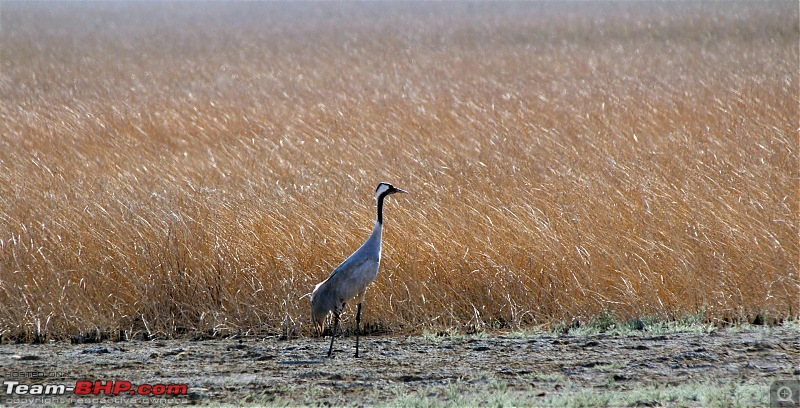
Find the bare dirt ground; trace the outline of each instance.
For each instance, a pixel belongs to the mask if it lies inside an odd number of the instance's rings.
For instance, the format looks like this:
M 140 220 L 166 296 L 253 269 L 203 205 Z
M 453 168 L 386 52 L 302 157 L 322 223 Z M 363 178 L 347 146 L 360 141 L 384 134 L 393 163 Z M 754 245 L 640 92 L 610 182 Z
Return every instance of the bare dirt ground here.
M 90 344 L 53 343 L 37 345 L 0 345 L 0 374 L 4 382 L 0 406 L 66 406 L 183 405 L 359 405 L 432 406 L 445 405 L 567 405 L 694 406 L 767 405 L 769 384 L 776 379 L 797 379 L 800 372 L 800 339 L 796 328 L 772 327 L 713 331 L 709 333 L 642 334 L 629 336 L 571 336 L 542 333 L 499 333 L 453 336 L 362 336 L 362 358 L 353 358 L 354 337 L 338 338 L 333 358 L 325 358 L 329 339 L 305 338 L 286 340 L 263 338 L 113 342 Z M 130 381 L 135 389 L 140 384 L 187 384 L 187 396 L 138 396 L 124 395 L 75 396 L 7 395 L 9 380 L 25 384 L 64 384 L 68 387 L 80 380 Z

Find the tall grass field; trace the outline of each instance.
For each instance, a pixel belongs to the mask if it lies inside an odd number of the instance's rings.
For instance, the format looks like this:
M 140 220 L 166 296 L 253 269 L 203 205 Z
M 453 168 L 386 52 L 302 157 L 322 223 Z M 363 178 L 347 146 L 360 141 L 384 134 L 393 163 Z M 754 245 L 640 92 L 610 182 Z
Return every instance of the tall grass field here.
M 0 2 L 0 333 L 5 341 L 31 341 L 86 336 L 138 338 L 207 335 L 311 335 L 309 292 L 368 237 L 375 218 L 374 188 L 383 180 L 410 192 L 385 201 L 382 270 L 367 292 L 363 318 L 370 330 L 489 329 L 547 326 L 608 313 L 622 319 L 646 316 L 669 320 L 689 315 L 720 323 L 760 320 L 770 323 L 797 318 L 800 295 L 798 132 L 800 121 L 798 4 L 792 1 L 709 3 L 160 3 L 36 3 Z M 354 305 L 348 305 L 345 325 L 353 325 Z

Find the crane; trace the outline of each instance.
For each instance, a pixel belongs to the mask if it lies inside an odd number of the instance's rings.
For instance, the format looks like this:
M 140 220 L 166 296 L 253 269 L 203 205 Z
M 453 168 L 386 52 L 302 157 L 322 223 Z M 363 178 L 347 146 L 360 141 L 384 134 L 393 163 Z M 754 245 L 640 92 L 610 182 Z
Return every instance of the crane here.
M 356 348 L 355 357 L 359 357 L 359 336 L 362 305 L 367 287 L 376 278 L 380 263 L 383 220 L 382 213 L 384 198 L 394 193 L 407 193 L 406 191 L 396 188 L 389 183 L 381 182 L 375 190 L 375 197 L 377 204 L 377 218 L 372 232 L 365 242 L 357 250 L 334 269 L 327 279 L 316 285 L 311 295 L 311 310 L 312 320 L 318 333 L 323 333 L 323 324 L 329 313 L 333 313 L 334 321 L 332 326 L 330 347 L 327 353 L 330 358 L 333 349 L 333 345 L 340 317 L 346 303 L 354 298 L 358 299 L 356 319 Z

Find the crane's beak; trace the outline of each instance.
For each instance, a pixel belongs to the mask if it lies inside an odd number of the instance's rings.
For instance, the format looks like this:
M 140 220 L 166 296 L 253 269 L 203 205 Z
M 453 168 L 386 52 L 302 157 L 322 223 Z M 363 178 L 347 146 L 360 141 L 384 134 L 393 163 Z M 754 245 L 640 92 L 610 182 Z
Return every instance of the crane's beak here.
M 397 192 L 401 193 L 408 194 L 408 192 L 404 190 L 396 188 L 393 190 L 395 190 L 394 193 L 399 193 Z

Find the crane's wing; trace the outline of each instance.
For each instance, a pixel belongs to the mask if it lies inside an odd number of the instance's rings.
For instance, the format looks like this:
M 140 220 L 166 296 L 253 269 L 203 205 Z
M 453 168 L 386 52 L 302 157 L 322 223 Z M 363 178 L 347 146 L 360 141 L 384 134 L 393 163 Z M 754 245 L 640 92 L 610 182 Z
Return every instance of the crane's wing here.
M 355 259 L 349 258 L 334 269 L 327 279 L 330 283 L 335 285 L 346 279 L 360 270 L 364 268 L 377 263 L 376 259 L 366 258 Z
M 333 271 L 325 283 L 328 287 L 336 292 L 338 298 L 344 302 L 364 292 L 366 288 L 376 277 L 379 265 L 379 261 L 371 257 L 367 257 L 352 260 L 348 259 Z

